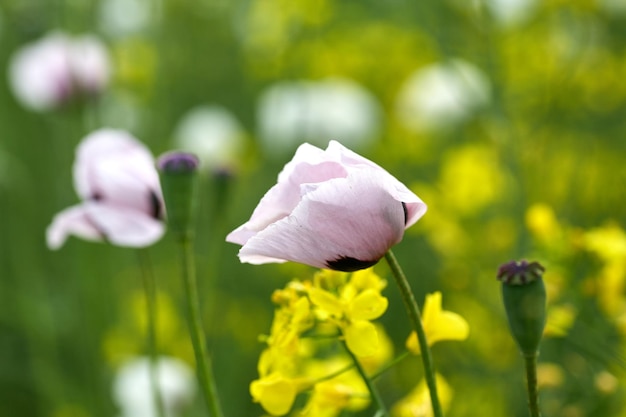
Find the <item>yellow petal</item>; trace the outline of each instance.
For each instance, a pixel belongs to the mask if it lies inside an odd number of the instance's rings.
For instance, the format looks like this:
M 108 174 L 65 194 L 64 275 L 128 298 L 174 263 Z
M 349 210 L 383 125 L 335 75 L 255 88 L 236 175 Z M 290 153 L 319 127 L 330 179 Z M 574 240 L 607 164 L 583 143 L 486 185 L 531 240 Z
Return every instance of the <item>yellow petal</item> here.
M 354 272 L 351 277 L 350 284 L 359 290 L 372 289 L 379 291 L 383 289 L 386 285 L 386 281 L 382 279 L 374 272 L 373 268 L 369 268 Z
M 296 385 L 292 380 L 288 379 L 277 373 L 270 375 L 270 376 L 253 381 L 250 385 L 250 392 L 254 400 L 260 403 L 265 411 L 274 416 L 281 416 L 287 414 L 290 410 L 295 400 L 297 392 Z
M 378 291 L 372 289 L 368 289 L 357 295 L 349 304 L 349 318 L 356 320 L 372 320 L 378 318 L 386 311 L 388 304 L 387 298 L 382 296 Z
M 446 340 L 463 340 L 467 338 L 469 334 L 469 326 L 466 320 L 461 316 L 453 312 L 441 310 L 441 299 L 442 297 L 440 291 L 435 293 L 427 295 L 423 313 L 423 324 L 429 346 L 439 341 Z M 416 354 L 420 354 L 420 349 L 416 334 L 412 332 L 406 342 L 407 349 Z
M 356 320 L 342 330 L 348 347 L 355 355 L 360 357 L 365 356 L 370 356 L 376 353 L 379 347 L 378 334 L 375 326 L 371 322 L 363 320 Z
M 434 293 L 426 295 L 425 303 L 422 314 L 422 318 L 425 328 L 429 326 L 432 321 L 436 319 L 436 318 L 442 310 L 442 293 L 438 291 Z
M 311 302 L 328 313 L 336 317 L 341 317 L 343 314 L 343 305 L 339 299 L 333 294 L 327 291 L 316 288 L 310 288 L 308 292 Z
M 297 326 L 309 319 L 310 313 L 310 304 L 308 298 L 302 297 L 295 302 L 293 306 L 293 310 L 292 323 Z
M 379 370 L 393 358 L 394 354 L 394 347 L 393 343 L 387 334 L 386 334 L 384 326 L 374 322 L 377 330 L 378 340 L 378 349 L 373 355 L 369 356 L 359 357 L 361 364 L 366 371 L 373 374 Z
M 442 311 L 432 325 L 432 326 L 426 329 L 427 338 L 430 345 L 442 340 L 465 340 L 469 334 L 469 326 L 466 320 L 461 316 L 455 313 L 447 311 Z
M 412 353 L 417 355 L 421 353 L 421 349 L 420 349 L 416 333 L 414 330 L 409 336 L 406 341 L 405 344 L 407 349 Z

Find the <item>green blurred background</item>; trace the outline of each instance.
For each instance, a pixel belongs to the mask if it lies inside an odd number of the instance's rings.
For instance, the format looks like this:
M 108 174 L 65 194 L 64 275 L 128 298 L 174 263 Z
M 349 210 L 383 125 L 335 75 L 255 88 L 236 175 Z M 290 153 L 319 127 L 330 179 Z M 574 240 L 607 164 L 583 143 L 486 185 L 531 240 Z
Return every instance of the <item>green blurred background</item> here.
M 144 7 L 145 17 L 138 29 L 123 31 L 102 17 L 110 0 L 0 0 L 0 392 L 0 416 L 116 416 L 110 388 L 116 370 L 127 357 L 146 353 L 141 277 L 136 251 L 71 239 L 56 253 L 45 248 L 45 230 L 55 213 L 77 202 L 70 175 L 75 146 L 86 133 L 104 125 L 130 130 L 157 155 L 174 147 L 175 127 L 187 111 L 200 105 L 218 105 L 232 112 L 245 131 L 243 147 L 226 175 L 204 172 L 196 251 L 205 325 L 215 364 L 217 382 L 227 416 L 256 416 L 264 413 L 250 398 L 247 384 L 257 377 L 256 362 L 263 347 L 257 335 L 268 332 L 272 314 L 271 293 L 293 277 L 310 278 L 312 269 L 294 264 L 255 266 L 239 264 L 236 246 L 223 242 L 226 234 L 247 219 L 296 146 L 261 146 L 257 103 L 267 87 L 281 81 L 338 78 L 350 79 L 368 90 L 378 102 L 381 122 L 373 140 L 353 148 L 381 165 L 408 185 L 429 205 L 429 211 L 395 249 L 421 303 L 426 293 L 442 290 L 444 307 L 464 316 L 472 329 L 468 341 L 440 343 L 433 348 L 436 365 L 454 391 L 448 416 L 527 416 L 521 360 L 508 333 L 495 275 L 499 264 L 512 259 L 531 258 L 545 264 L 549 299 L 549 325 L 540 356 L 541 400 L 545 416 L 626 416 L 626 233 L 626 169 L 626 4 L 617 0 L 472 1 L 218 0 L 130 0 L 122 10 Z M 77 34 L 96 33 L 107 43 L 113 67 L 111 84 L 98 101 L 77 103 L 44 113 L 33 113 L 17 103 L 7 83 L 6 68 L 15 49 L 55 29 Z M 461 117 L 432 126 L 412 127 L 399 114 L 397 99 L 407 79 L 417 70 L 458 60 L 471 63 L 487 80 L 486 98 Z M 152 260 L 161 297 L 160 351 L 191 362 L 175 245 L 167 237 L 147 250 Z M 379 381 L 385 401 L 391 406 L 422 379 L 419 358 L 413 357 L 384 375 Z M 397 290 L 391 285 L 384 291 L 391 304 L 381 320 L 399 352 L 410 329 Z M 187 415 L 206 415 L 199 399 Z M 381 263 L 376 271 L 389 278 L 387 266 Z M 319 137 L 320 144 L 342 137 Z

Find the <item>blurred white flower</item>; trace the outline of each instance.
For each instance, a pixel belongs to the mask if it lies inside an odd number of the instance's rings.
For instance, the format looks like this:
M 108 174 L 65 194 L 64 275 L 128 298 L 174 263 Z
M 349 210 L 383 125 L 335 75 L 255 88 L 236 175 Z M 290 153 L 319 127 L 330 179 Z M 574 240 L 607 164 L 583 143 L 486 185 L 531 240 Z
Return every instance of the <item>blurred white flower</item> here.
M 397 97 L 396 108 L 397 116 L 400 122 L 409 129 L 415 131 L 428 131 L 452 127 L 468 119 L 479 109 L 488 104 L 490 97 L 490 85 L 489 81 L 483 72 L 473 65 L 463 60 L 456 59 L 444 64 L 434 64 L 420 69 L 413 73 L 405 83 Z
M 149 0 L 105 0 L 100 3 L 99 20 L 100 26 L 104 32 L 111 36 L 123 36 L 138 33 L 145 29 L 150 23 L 154 9 L 152 2 Z
M 264 149 L 269 153 L 279 154 L 290 153 L 303 142 L 325 147 L 331 139 L 338 140 L 346 146 L 355 149 L 363 149 L 373 142 L 379 134 L 381 121 L 381 110 L 378 102 L 370 92 L 353 81 L 344 79 L 327 79 L 319 81 L 310 81 L 280 82 L 270 87 L 262 93 L 258 103 L 257 116 L 259 133 Z
M 14 53 L 11 59 L 8 73 L 10 86 L 19 102 L 24 106 L 35 111 L 46 111 L 58 106 L 70 98 L 81 94 L 92 95 L 99 93 L 105 88 L 109 81 L 110 75 L 110 65 L 108 53 L 103 43 L 93 35 L 85 35 L 77 37 L 71 37 L 61 32 L 52 32 L 43 38 L 24 46 Z
M 537 0 L 484 0 L 493 18 L 499 25 L 507 27 L 516 25 L 528 19 L 534 11 L 537 5 Z
M 610 14 L 617 16 L 622 16 L 626 15 L 626 0 L 598 0 L 599 5 L 601 9 Z
M 244 129 L 234 115 L 224 108 L 219 106 L 210 106 L 206 105 L 193 108 L 184 115 L 178 124 L 174 133 L 174 139 L 178 148 L 194 153 L 200 159 L 201 169 L 219 170 L 236 166 L 244 147 Z
M 119 408 L 121 417 L 156 417 L 157 415 L 150 377 L 150 359 L 146 357 L 139 357 L 129 361 L 118 370 L 114 379 L 112 392 L 114 401 Z M 181 415 L 185 408 L 191 404 L 196 391 L 196 380 L 192 369 L 184 362 L 176 358 L 160 356 L 156 363 L 156 378 L 163 402 L 166 417 L 175 417 Z

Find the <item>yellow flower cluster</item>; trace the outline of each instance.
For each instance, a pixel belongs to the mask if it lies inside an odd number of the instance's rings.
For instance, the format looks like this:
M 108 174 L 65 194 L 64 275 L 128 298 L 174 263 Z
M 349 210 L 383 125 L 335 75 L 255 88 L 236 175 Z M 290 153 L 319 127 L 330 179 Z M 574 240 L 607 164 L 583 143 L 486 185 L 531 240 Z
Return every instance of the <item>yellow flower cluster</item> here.
M 314 286 L 309 289 L 308 294 L 311 301 L 316 308 L 316 315 L 319 320 L 331 322 L 339 328 L 349 349 L 357 356 L 361 357 L 373 355 L 379 349 L 378 333 L 375 326 L 371 321 L 379 317 L 387 310 L 388 300 L 380 294 L 386 283 L 370 269 L 352 273 L 348 282 L 344 282 L 348 274 L 328 271 L 319 272 L 314 278 Z
M 369 403 L 368 390 L 339 342 L 345 342 L 345 346 L 362 362 L 362 367 L 373 373 L 392 356 L 392 346 L 381 328 L 370 322 L 382 315 L 387 308 L 388 300 L 380 293 L 386 284 L 371 268 L 352 273 L 324 270 L 316 273 L 312 280 L 293 280 L 284 288 L 274 292 L 272 299 L 277 306 L 269 335 L 263 337 L 267 346 L 260 356 L 258 366 L 259 378 L 250 384 L 250 394 L 271 415 L 279 416 L 289 413 L 299 393 L 306 391 L 311 395 L 299 415 L 303 416 L 330 417 L 340 414 L 342 410 L 358 410 L 367 407 Z
M 602 263 L 601 268 L 596 278 L 596 293 L 601 307 L 608 316 L 613 319 L 622 333 L 626 335 L 626 298 L 625 294 L 626 288 L 626 233 L 618 224 L 613 223 L 587 231 L 583 234 L 583 245 L 586 250 L 594 254 Z
M 562 294 L 571 283 L 566 271 L 561 271 L 559 266 L 568 264 L 574 256 L 579 256 L 581 250 L 592 254 L 599 262 L 598 267 L 585 282 L 583 287 L 587 293 L 598 298 L 599 306 L 623 334 L 626 334 L 626 297 L 623 293 L 626 289 L 626 233 L 617 223 L 609 223 L 603 226 L 586 230 L 560 224 L 552 208 L 546 204 L 538 203 L 529 207 L 526 213 L 526 224 L 543 256 L 552 266 L 546 275 L 546 282 L 548 293 L 548 317 L 545 332 L 547 336 L 561 337 L 566 335 L 576 319 L 577 310 L 571 303 L 560 302 L 560 298 L 566 298 Z
M 254 401 L 259 403 L 267 413 L 276 416 L 286 415 L 291 411 L 300 392 L 308 394 L 307 401 L 297 415 L 303 417 L 334 417 L 345 411 L 356 411 L 366 408 L 370 402 L 370 393 L 354 365 L 354 356 L 368 374 L 374 374 L 390 362 L 393 355 L 393 346 L 382 327 L 372 322 L 386 311 L 389 302 L 381 293 L 387 284 L 371 268 L 352 273 L 324 270 L 317 272 L 311 280 L 293 280 L 284 288 L 274 292 L 272 300 L 277 306 L 269 335 L 263 336 L 262 340 L 267 346 L 260 356 L 258 364 L 259 377 L 250 384 L 250 392 Z M 465 340 L 469 333 L 469 325 L 459 314 L 442 310 L 442 294 L 437 292 L 427 296 L 423 312 L 423 321 L 429 345 L 444 340 Z M 426 388 L 423 382 L 398 405 L 397 415 L 406 415 L 408 409 L 417 407 L 427 411 L 430 407 Z M 413 332 L 406 342 L 407 349 L 416 355 L 421 352 Z M 443 378 L 438 377 L 446 401 L 450 401 L 452 395 Z

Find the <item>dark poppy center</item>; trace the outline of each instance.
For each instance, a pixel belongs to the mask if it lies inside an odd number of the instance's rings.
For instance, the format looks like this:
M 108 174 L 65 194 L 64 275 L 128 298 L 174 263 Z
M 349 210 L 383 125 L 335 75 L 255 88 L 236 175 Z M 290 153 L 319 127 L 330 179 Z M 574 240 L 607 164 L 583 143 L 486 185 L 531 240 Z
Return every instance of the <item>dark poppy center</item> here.
M 407 203 L 401 202 L 403 210 L 404 216 L 404 221 L 405 225 L 407 224 L 408 220 L 408 210 L 406 204 Z
M 326 261 L 326 265 L 331 269 L 346 272 L 352 272 L 370 267 L 374 265 L 378 262 L 378 259 L 373 261 L 365 261 L 361 260 L 351 257 L 347 257 L 339 257 L 338 259 Z
M 162 211 L 161 202 L 159 198 L 155 192 L 151 191 L 149 196 L 150 200 L 151 216 L 156 219 L 163 219 L 162 215 L 163 215 Z

